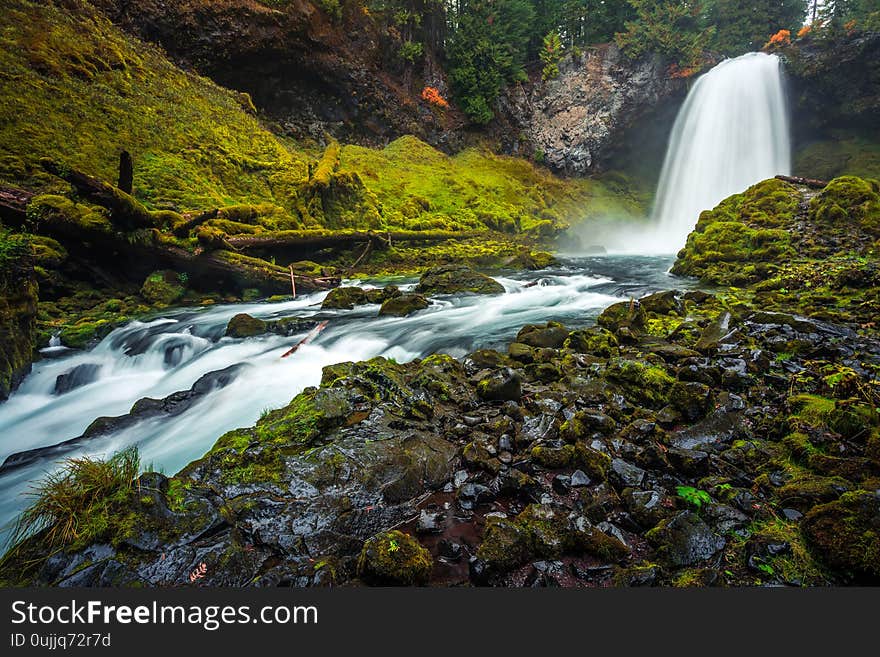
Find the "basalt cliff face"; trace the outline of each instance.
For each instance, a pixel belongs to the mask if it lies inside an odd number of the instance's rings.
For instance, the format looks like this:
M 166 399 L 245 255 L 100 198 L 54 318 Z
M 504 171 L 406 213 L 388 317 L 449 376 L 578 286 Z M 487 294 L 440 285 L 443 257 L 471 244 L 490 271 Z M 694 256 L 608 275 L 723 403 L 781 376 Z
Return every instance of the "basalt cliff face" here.
M 580 57 L 568 56 L 560 66 L 560 76 L 550 81 L 537 81 L 510 89 L 500 101 L 502 142 L 506 150 L 514 154 L 533 156 L 543 161 L 554 171 L 570 175 L 586 175 L 602 169 L 625 148 L 627 134 L 642 120 L 665 107 L 679 105 L 686 93 L 686 79 L 671 76 L 660 57 L 632 61 L 625 57 L 615 45 L 605 45 L 590 51 Z

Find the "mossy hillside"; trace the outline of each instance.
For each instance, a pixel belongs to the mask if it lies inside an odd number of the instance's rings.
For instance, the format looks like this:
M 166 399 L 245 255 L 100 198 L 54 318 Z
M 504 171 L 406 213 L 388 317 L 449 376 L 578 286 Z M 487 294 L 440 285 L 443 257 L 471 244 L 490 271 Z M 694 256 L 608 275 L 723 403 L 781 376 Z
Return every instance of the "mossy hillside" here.
M 416 230 L 433 229 L 459 230 L 490 229 L 507 234 L 525 233 L 537 237 L 549 237 L 576 221 L 582 220 L 592 205 L 608 205 L 622 196 L 595 180 L 562 180 L 525 160 L 493 154 L 482 148 L 471 148 L 453 156 L 446 155 L 410 136 L 396 140 L 380 151 L 351 145 L 342 148 L 340 160 L 342 168 L 356 172 L 381 203 L 386 222 L 390 225 Z
M 306 161 L 265 130 L 244 108 L 240 95 L 223 89 L 206 79 L 182 71 L 171 64 L 158 49 L 122 33 L 87 3 L 61 6 L 24 0 L 9 0 L 0 16 L 0 57 L 4 74 L 0 80 L 0 109 L 7 119 L 0 128 L 0 180 L 36 189 L 59 186 L 38 167 L 38 159 L 47 155 L 98 177 L 115 182 L 120 150 L 131 151 L 135 161 L 135 195 L 150 208 L 194 209 L 280 199 L 281 206 L 290 185 L 306 176 Z
M 37 283 L 34 277 L 31 239 L 24 236 L 12 233 L 0 225 L 0 400 L 5 399 L 29 368 L 35 343 L 36 331 L 35 321 L 37 298 Z

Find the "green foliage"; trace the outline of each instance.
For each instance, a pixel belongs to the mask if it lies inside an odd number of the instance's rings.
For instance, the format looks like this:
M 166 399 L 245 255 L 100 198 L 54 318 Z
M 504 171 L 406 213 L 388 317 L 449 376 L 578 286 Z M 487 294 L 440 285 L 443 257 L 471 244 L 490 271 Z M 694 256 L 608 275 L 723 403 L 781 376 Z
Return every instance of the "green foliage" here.
M 544 81 L 555 78 L 559 75 L 559 69 L 558 65 L 563 53 L 561 40 L 558 32 L 554 31 L 549 33 L 544 37 L 542 49 L 540 53 L 540 59 L 543 64 L 542 77 Z
M 664 0 L 627 0 L 636 11 L 636 19 L 625 22 L 625 29 L 615 36 L 617 43 L 628 56 L 635 59 L 653 53 L 661 54 L 682 68 L 694 67 L 698 64 L 714 33 L 714 26 L 706 27 L 701 20 L 700 15 L 702 8 L 699 3 Z
M 68 547 L 77 548 L 111 536 L 121 528 L 118 524 L 123 517 L 134 494 L 134 482 L 139 472 L 140 462 L 136 447 L 118 453 L 106 461 L 92 458 L 76 458 L 67 460 L 59 470 L 49 475 L 32 490 L 31 495 L 34 501 L 22 512 L 9 539 L 10 551 L 7 556 L 15 552 L 27 538 L 38 534 L 47 555 Z
M 408 41 L 404 41 L 398 51 L 398 56 L 403 60 L 413 64 L 423 56 L 423 46 L 421 42 Z
M 701 509 L 704 504 L 708 504 L 711 502 L 711 498 L 706 491 L 689 486 L 677 486 L 676 491 L 677 495 L 697 509 Z
M 711 49 L 728 56 L 736 56 L 750 51 L 759 50 L 768 40 L 771 35 L 782 29 L 788 29 L 794 35 L 802 25 L 806 14 L 807 0 L 752 0 L 745 2 L 738 0 L 706 0 L 706 23 L 715 26 L 716 30 L 710 44 Z
M 533 7 L 528 0 L 473 0 L 463 3 L 464 7 L 459 15 L 459 23 L 448 47 L 449 73 L 454 93 L 459 105 L 472 121 L 479 124 L 489 123 L 494 116 L 493 105 L 504 85 L 525 79 L 525 65 L 532 21 L 534 17 Z

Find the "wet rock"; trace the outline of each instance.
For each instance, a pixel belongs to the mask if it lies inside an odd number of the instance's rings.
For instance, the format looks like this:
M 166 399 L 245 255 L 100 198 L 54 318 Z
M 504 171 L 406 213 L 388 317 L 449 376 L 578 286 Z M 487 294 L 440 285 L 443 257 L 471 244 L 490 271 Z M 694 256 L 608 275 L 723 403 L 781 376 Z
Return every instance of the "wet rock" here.
M 357 306 L 369 303 L 366 291 L 358 287 L 337 287 L 330 291 L 322 303 L 322 309 L 343 309 L 350 310 Z
M 712 406 L 713 402 L 713 396 L 711 388 L 703 383 L 693 382 L 684 382 L 678 381 L 672 387 L 670 393 L 670 402 L 675 407 L 691 422 L 695 421 L 705 416 Z
M 100 364 L 87 363 L 79 365 L 56 377 L 53 394 L 58 395 L 64 394 L 78 388 L 89 384 L 97 380 L 101 369 Z
M 174 271 L 170 270 L 162 270 L 151 273 L 145 280 L 140 290 L 141 296 L 149 302 L 155 304 L 170 305 L 181 299 L 184 295 L 186 291 L 181 279 L 181 275 Z
M 721 504 L 713 504 L 706 507 L 705 514 L 707 519 L 719 534 L 725 535 L 733 531 L 741 529 L 747 525 L 749 521 L 749 517 L 741 511 L 732 506 Z
M 611 305 L 602 312 L 597 319 L 598 325 L 614 333 L 618 333 L 621 329 L 625 328 L 635 333 L 637 333 L 644 328 L 647 317 L 645 311 L 637 301 L 633 300 L 626 302 L 621 302 Z
M 527 325 L 522 328 L 517 335 L 515 342 L 538 348 L 545 348 L 558 349 L 562 347 L 568 337 L 569 333 L 567 329 L 561 324 L 557 322 L 548 322 L 546 326 L 532 325 Z
M 562 495 L 567 494 L 571 488 L 571 477 L 568 475 L 562 475 L 560 474 L 553 477 L 551 484 L 554 491 Z
M 248 338 L 267 333 L 267 323 L 246 313 L 240 313 L 231 318 L 227 326 L 225 334 L 227 337 L 240 338 Z
M 572 488 L 575 488 L 589 486 L 592 482 L 589 476 L 581 470 L 577 469 L 571 474 L 569 483 Z
M 384 301 L 379 311 L 379 316 L 387 316 L 404 317 L 429 307 L 429 302 L 425 297 L 419 294 L 402 294 Z
M 427 583 L 433 564 L 431 554 L 411 536 L 396 530 L 391 530 L 373 537 L 365 542 L 358 561 L 358 575 L 369 583 L 378 585 L 409 586 Z
M 477 385 L 477 395 L 482 399 L 489 401 L 519 401 L 522 396 L 521 380 L 518 374 L 513 370 L 509 368 L 505 368 L 488 376 L 480 381 Z
M 505 292 L 504 287 L 493 279 L 462 265 L 444 265 L 429 269 L 423 273 L 415 291 L 425 295 L 466 293 L 475 294 L 500 294 Z
M 732 333 L 731 325 L 732 323 L 732 317 L 730 313 L 725 311 L 719 315 L 717 319 L 712 322 L 706 327 L 695 345 L 695 349 L 704 353 L 716 350 L 721 342 Z
M 623 490 L 622 498 L 633 519 L 643 528 L 652 528 L 672 514 L 674 506 L 671 499 L 661 491 L 653 490 L 643 491 L 631 489 Z
M 612 479 L 620 488 L 631 487 L 636 487 L 640 486 L 645 476 L 645 470 L 622 459 L 616 458 L 611 461 L 611 467 Z
M 652 312 L 662 315 L 666 315 L 670 313 L 682 314 L 684 310 L 683 304 L 679 297 L 679 293 L 676 289 L 667 291 L 659 292 L 640 298 L 639 303 L 646 312 Z
M 803 517 L 802 513 L 796 509 L 790 508 L 782 508 L 782 513 L 787 520 L 795 522 L 799 520 Z
M 494 500 L 495 494 L 487 487 L 479 484 L 471 483 L 465 483 L 456 490 L 456 498 L 460 506 L 466 510 L 473 510 L 479 503 Z
M 440 533 L 442 530 L 442 522 L 444 518 L 444 514 L 437 512 L 433 512 L 423 509 L 420 513 L 417 523 L 416 532 L 420 534 Z
M 535 359 L 535 349 L 531 346 L 516 342 L 512 342 L 508 347 L 508 353 L 511 358 L 522 363 L 532 363 Z
M 459 561 L 463 555 L 463 549 L 460 543 L 455 542 L 448 539 L 442 539 L 439 544 L 439 553 L 442 558 L 454 562 Z
M 692 476 L 699 476 L 707 473 L 710 465 L 709 454 L 705 451 L 681 448 L 677 447 L 671 447 L 667 449 L 666 456 L 670 464 L 677 470 L 685 474 Z
M 699 516 L 689 511 L 683 511 L 670 519 L 662 522 L 645 535 L 656 547 L 658 556 L 673 566 L 690 566 L 711 558 L 725 546 L 726 542 L 722 537 L 714 533 Z
M 387 301 L 401 295 L 402 293 L 398 287 L 394 285 L 389 285 L 383 288 L 379 288 L 371 289 L 366 291 L 366 299 L 369 304 L 383 304 Z
M 617 586 L 626 587 L 642 587 L 655 585 L 659 576 L 660 570 L 656 565 L 650 564 L 645 565 L 636 565 L 622 570 L 617 573 L 614 581 Z

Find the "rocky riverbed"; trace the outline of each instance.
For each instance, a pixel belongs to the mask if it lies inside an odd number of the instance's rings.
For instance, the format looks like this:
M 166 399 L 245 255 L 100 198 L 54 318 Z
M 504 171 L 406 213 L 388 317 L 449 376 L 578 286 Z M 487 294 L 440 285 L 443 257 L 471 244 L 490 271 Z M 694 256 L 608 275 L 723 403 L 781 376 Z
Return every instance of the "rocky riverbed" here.
M 320 386 L 308 388 L 284 408 L 269 412 L 254 427 L 227 432 L 206 455 L 172 477 L 148 472 L 101 507 L 99 530 L 48 555 L 45 530 L 4 557 L 2 577 L 12 584 L 123 586 L 217 585 L 306 586 L 385 584 L 536 586 L 672 586 L 877 584 L 880 580 L 880 341 L 867 311 L 877 298 L 876 251 L 877 182 L 841 178 L 819 192 L 779 182 L 762 183 L 704 215 L 677 262 L 708 282 L 735 281 L 747 287 L 718 287 L 714 292 L 669 290 L 609 306 L 594 327 L 571 330 L 555 322 L 524 326 L 506 351 L 480 349 L 460 359 L 440 354 L 402 364 L 383 358 L 325 366 Z M 735 254 L 708 249 L 721 230 L 746 235 Z M 789 250 L 805 239 L 813 248 L 809 254 Z M 847 227 L 831 229 L 830 213 Z

